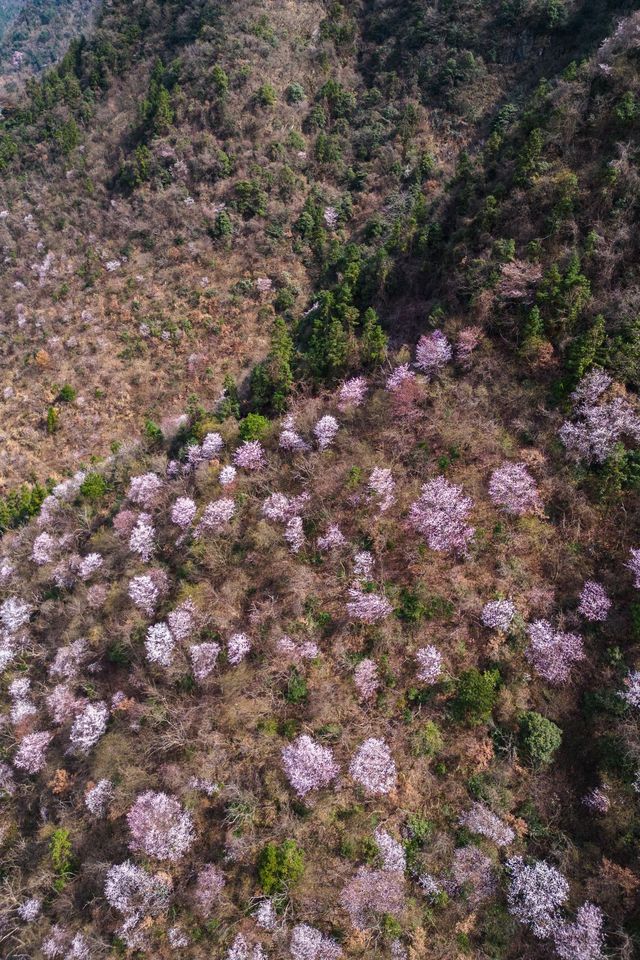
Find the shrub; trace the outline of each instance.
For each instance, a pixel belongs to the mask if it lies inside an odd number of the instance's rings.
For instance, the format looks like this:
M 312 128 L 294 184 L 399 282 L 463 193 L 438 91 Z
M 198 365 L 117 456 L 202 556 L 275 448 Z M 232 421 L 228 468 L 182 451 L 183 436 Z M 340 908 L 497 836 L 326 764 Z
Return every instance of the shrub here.
M 458 682 L 456 694 L 452 707 L 454 715 L 457 719 L 473 725 L 484 723 L 490 718 L 497 696 L 497 688 L 500 681 L 500 674 L 498 670 L 488 670 L 481 672 L 474 667 L 462 674 Z
M 266 82 L 259 88 L 256 94 L 256 99 L 259 104 L 264 107 L 272 107 L 277 101 L 277 94 L 275 89 L 272 84 Z
M 520 718 L 520 747 L 522 755 L 533 765 L 544 766 L 551 762 L 562 741 L 562 731 L 556 724 L 534 711 L 528 711 Z
M 51 435 L 55 433 L 59 428 L 59 410 L 54 406 L 49 406 L 46 418 L 46 429 L 48 434 Z
M 70 839 L 70 834 L 68 830 L 64 828 L 59 828 L 54 831 L 49 844 L 49 852 L 56 877 L 53 884 L 55 889 L 59 892 L 64 888 L 73 875 L 74 861 Z
M 301 878 L 304 871 L 304 852 L 294 840 L 288 839 L 279 844 L 273 841 L 266 844 L 259 856 L 257 867 L 259 882 L 264 892 L 269 896 L 275 894 L 283 894 Z
M 294 82 L 287 87 L 285 95 L 288 103 L 295 104 L 302 102 L 305 98 L 305 93 L 304 88 L 300 83 Z
M 439 726 L 433 721 L 429 720 L 413 735 L 411 745 L 412 751 L 414 755 L 419 756 L 431 757 L 436 755 L 442 750 L 444 743 L 443 736 Z
M 106 480 L 102 475 L 96 472 L 90 472 L 85 477 L 80 487 L 80 494 L 89 500 L 94 501 L 101 499 L 107 491 L 108 487 Z
M 57 396 L 57 400 L 60 402 L 73 402 L 77 396 L 77 392 L 74 387 L 68 384 L 64 384 L 61 388 Z
M 254 441 L 263 439 L 269 428 L 270 423 L 266 416 L 256 413 L 250 413 L 240 422 L 239 429 L 239 435 L 241 440 L 246 441 Z

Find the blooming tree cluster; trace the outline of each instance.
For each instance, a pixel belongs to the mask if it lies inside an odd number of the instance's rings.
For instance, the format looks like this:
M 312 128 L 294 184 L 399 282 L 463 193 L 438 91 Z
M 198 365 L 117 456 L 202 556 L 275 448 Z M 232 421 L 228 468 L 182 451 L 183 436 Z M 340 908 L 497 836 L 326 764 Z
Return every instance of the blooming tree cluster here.
M 463 496 L 461 488 L 449 482 L 443 475 L 423 485 L 419 499 L 410 506 L 410 522 L 426 539 L 430 548 L 436 551 L 449 552 L 463 555 L 467 553 L 469 544 L 476 530 L 467 524 L 468 515 L 472 507 L 472 502 L 470 498 Z

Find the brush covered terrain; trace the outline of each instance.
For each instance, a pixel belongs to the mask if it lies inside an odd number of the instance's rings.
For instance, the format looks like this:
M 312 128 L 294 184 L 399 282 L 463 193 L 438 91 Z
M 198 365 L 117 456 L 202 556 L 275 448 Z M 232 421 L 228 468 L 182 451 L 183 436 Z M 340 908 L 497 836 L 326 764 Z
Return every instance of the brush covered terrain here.
M 225 960 L 446 960 L 631 960 L 640 949 L 640 404 L 640 248 L 640 11 L 615 0 L 378 0 L 337 3 L 323 0 L 110 0 L 104 3 L 14 4 L 0 23 L 3 111 L 0 120 L 0 669 L 0 954 L 12 958 L 173 957 Z M 64 17 L 52 47 L 32 25 Z

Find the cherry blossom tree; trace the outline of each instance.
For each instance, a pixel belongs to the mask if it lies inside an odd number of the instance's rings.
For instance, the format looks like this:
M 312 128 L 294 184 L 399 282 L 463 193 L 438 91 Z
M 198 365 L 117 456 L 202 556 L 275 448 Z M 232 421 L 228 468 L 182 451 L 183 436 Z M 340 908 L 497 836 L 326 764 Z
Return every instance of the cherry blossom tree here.
M 467 902 L 474 908 L 489 898 L 495 895 L 497 888 L 495 869 L 491 858 L 473 844 L 458 848 L 455 852 L 451 869 L 453 883 L 447 884 L 448 892 L 456 894 L 464 892 Z
M 168 580 L 164 572 L 158 570 L 134 577 L 129 581 L 128 594 L 133 603 L 140 609 L 144 611 L 148 616 L 152 616 L 159 602 L 168 590 Z
M 375 624 L 389 615 L 393 609 L 391 603 L 384 597 L 373 592 L 363 592 L 360 584 L 356 583 L 349 591 L 350 600 L 347 604 L 347 610 L 350 618 L 369 624 Z
M 308 924 L 297 924 L 292 930 L 289 949 L 292 960 L 339 960 L 343 955 L 342 949 L 335 941 Z
M 325 415 L 314 426 L 313 431 L 318 447 L 321 451 L 327 449 L 333 442 L 338 431 L 339 427 L 337 420 L 332 415 Z
M 285 773 L 293 789 L 302 797 L 306 796 L 309 792 L 326 787 L 338 776 L 339 768 L 334 759 L 330 749 L 319 744 L 307 735 L 301 735 L 289 745 L 282 750 L 282 756 Z
M 582 803 L 590 810 L 594 813 L 602 815 L 606 814 L 609 810 L 611 805 L 611 801 L 605 790 L 599 787 L 595 787 L 586 794 L 582 799 Z
M 146 637 L 145 643 L 146 655 L 149 662 L 159 664 L 165 667 L 171 666 L 173 659 L 175 647 L 175 642 L 170 630 L 166 623 L 162 622 L 149 627 Z
M 20 628 L 28 624 L 31 615 L 32 609 L 29 604 L 15 596 L 9 596 L 0 606 L 0 623 L 6 632 L 10 635 L 17 633 Z
M 205 918 L 210 917 L 214 909 L 219 902 L 226 880 L 225 876 L 221 869 L 214 864 L 208 863 L 198 873 L 193 897 L 198 913 Z
M 510 600 L 497 600 L 495 601 L 489 601 L 484 607 L 482 611 L 481 618 L 483 625 L 489 628 L 505 632 L 509 629 L 516 613 L 516 608 L 514 603 Z
M 459 823 L 471 832 L 484 836 L 500 847 L 508 845 L 513 842 L 515 835 L 513 830 L 504 824 L 502 820 L 483 804 L 476 802 L 468 811 L 459 818 Z
M 165 875 L 150 873 L 128 860 L 123 863 L 113 864 L 107 871 L 104 886 L 104 895 L 109 906 L 126 916 L 137 916 L 140 920 L 144 916 L 157 916 L 169 907 L 169 895 L 171 890 L 169 878 Z
M 402 844 L 393 838 L 389 833 L 378 827 L 374 834 L 374 839 L 383 862 L 383 870 L 394 871 L 404 873 L 407 867 L 405 850 Z
M 26 735 L 20 742 L 13 761 L 15 767 L 29 774 L 35 774 L 42 770 L 46 764 L 46 754 L 49 744 L 53 738 L 53 733 L 42 731 Z
M 144 510 L 150 510 L 157 504 L 159 497 L 164 485 L 162 480 L 155 473 L 149 473 L 139 476 L 133 477 L 130 482 L 127 494 L 127 498 Z
M 192 665 L 192 669 L 194 677 L 198 682 L 202 682 L 212 673 L 216 666 L 221 649 L 220 645 L 214 642 L 204 642 L 204 643 L 193 645 L 189 647 L 189 653 Z
M 625 689 L 619 694 L 631 707 L 640 708 L 640 670 L 631 670 L 625 679 Z
M 431 549 L 442 552 L 451 552 L 464 556 L 468 552 L 469 544 L 476 530 L 467 524 L 466 520 L 472 507 L 471 499 L 463 495 L 460 487 L 450 483 L 444 476 L 440 476 L 423 485 L 420 498 L 411 505 L 409 522 L 425 537 Z
M 26 923 L 32 923 L 41 915 L 42 907 L 42 900 L 36 896 L 23 901 L 17 909 L 17 913 L 21 920 Z
M 318 549 L 324 552 L 341 549 L 346 546 L 347 542 L 339 527 L 335 524 L 331 524 L 323 536 L 318 538 L 317 543 Z
M 640 549 L 632 548 L 630 551 L 630 559 L 626 565 L 632 572 L 634 576 L 634 587 L 640 590 Z
M 137 798 L 127 815 L 127 821 L 131 835 L 130 850 L 139 851 L 152 859 L 175 861 L 181 859 L 191 847 L 195 839 L 192 820 L 190 814 L 183 810 L 176 798 L 161 792 L 146 791 Z
M 435 330 L 430 335 L 421 335 L 416 348 L 416 358 L 415 365 L 431 379 L 437 372 L 453 359 L 453 351 L 451 345 L 445 335 L 439 330 Z
M 237 474 L 236 468 L 228 464 L 221 469 L 218 479 L 221 486 L 229 486 L 235 482 Z
M 393 506 L 396 501 L 395 492 L 396 485 L 391 470 L 387 468 L 374 468 L 368 482 L 368 487 L 372 497 L 378 500 L 379 508 L 381 512 L 385 512 Z
M 567 880 L 559 871 L 543 860 L 528 864 L 520 857 L 513 857 L 506 863 L 510 876 L 510 880 L 507 897 L 509 911 L 517 920 L 531 929 L 534 935 L 540 939 L 544 939 L 552 935 L 557 923 L 557 911 L 568 900 L 569 888 Z
M 114 789 L 113 784 L 110 780 L 105 778 L 100 780 L 93 786 L 89 788 L 85 794 L 84 799 L 85 806 L 93 816 L 100 818 L 104 816 L 108 807 L 114 796 Z
M 103 735 L 108 724 L 109 712 L 107 705 L 103 702 L 89 703 L 84 710 L 77 715 L 70 732 L 71 750 L 80 754 L 87 754 Z
M 529 625 L 527 629 L 530 642 L 525 651 L 525 656 L 543 678 L 553 685 L 562 685 L 568 681 L 573 665 L 585 658 L 582 638 L 576 634 L 555 630 L 547 620 L 539 620 Z
M 100 553 L 92 552 L 83 557 L 77 567 L 77 572 L 79 579 L 83 582 L 90 580 L 92 576 L 102 568 L 104 563 L 104 559 Z
M 362 405 L 366 397 L 368 387 L 366 378 L 362 377 L 357 377 L 345 381 L 340 388 L 338 394 L 338 409 L 344 411 L 350 407 L 356 408 Z
M 258 471 L 263 469 L 266 465 L 266 457 L 264 449 L 260 441 L 255 440 L 253 441 L 245 441 L 235 452 L 233 462 L 236 467 L 250 471 Z
M 171 521 L 183 530 L 187 530 L 191 525 L 195 517 L 197 509 L 196 503 L 190 497 L 179 497 L 173 505 L 171 512 Z
M 139 555 L 143 563 L 148 563 L 156 549 L 155 528 L 148 513 L 141 513 L 138 518 L 129 538 L 129 547 L 131 551 Z
M 591 580 L 587 580 L 584 585 L 580 596 L 580 600 L 578 608 L 579 613 L 588 620 L 592 622 L 601 622 L 607 620 L 612 603 L 604 587 L 596 581 Z
M 206 506 L 200 521 L 195 531 L 195 538 L 199 539 L 204 533 L 211 532 L 215 533 L 220 531 L 232 520 L 235 515 L 236 510 L 234 500 L 230 498 L 222 498 L 211 502 Z
M 305 545 L 305 537 L 302 518 L 298 516 L 294 516 L 287 523 L 284 535 L 290 550 L 294 554 L 299 553 Z
M 349 915 L 352 923 L 357 929 L 365 930 L 375 925 L 384 914 L 398 918 L 405 908 L 405 885 L 402 873 L 392 870 L 375 870 L 362 865 L 355 875 L 343 889 L 340 899 L 341 905 Z
M 472 354 L 480 344 L 484 335 L 482 329 L 477 326 L 469 326 L 460 331 L 457 338 L 455 348 L 455 359 L 462 367 L 467 368 L 470 366 Z
M 373 699 L 381 685 L 377 665 L 373 660 L 364 658 L 357 666 L 354 672 L 354 682 L 359 694 L 361 700 L 365 701 L 369 701 Z
M 357 750 L 350 764 L 349 771 L 352 778 L 364 789 L 365 793 L 373 795 L 382 795 L 390 793 L 396 787 L 397 777 L 396 766 L 389 749 L 384 740 L 369 737 Z
M 51 562 L 56 554 L 59 546 L 57 539 L 52 536 L 47 532 L 43 532 L 35 538 L 32 547 L 31 558 L 36 565 L 41 566 Z
M 400 389 L 401 386 L 408 381 L 415 380 L 416 376 L 415 372 L 411 369 L 409 363 L 405 363 L 395 368 L 386 380 L 386 388 L 389 392 L 393 393 Z
M 236 665 L 246 658 L 251 649 L 252 645 L 250 638 L 245 633 L 238 633 L 232 635 L 229 639 L 227 647 L 227 654 L 228 662 L 232 665 Z
M 640 419 L 634 409 L 624 397 L 617 396 L 607 402 L 602 396 L 610 388 L 612 382 L 609 376 L 596 369 L 586 375 L 571 396 L 573 403 L 573 419 L 565 421 L 559 432 L 560 438 L 566 449 L 576 454 L 579 458 L 591 463 L 604 463 L 614 450 L 615 446 L 624 436 L 629 436 L 637 442 L 640 438 Z
M 489 484 L 489 494 L 493 502 L 510 514 L 517 516 L 522 516 L 528 513 L 540 512 L 542 508 L 542 502 L 535 481 L 528 471 L 525 465 L 521 463 L 508 463 L 492 472 Z
M 558 923 L 553 933 L 554 945 L 557 953 L 561 960 L 602 960 L 604 943 L 603 928 L 604 918 L 601 908 L 587 902 L 578 909 L 576 919 L 573 923 L 562 922 Z
M 416 659 L 418 663 L 418 668 L 417 679 L 422 682 L 431 685 L 437 683 L 442 673 L 443 663 L 443 657 L 434 645 L 429 645 L 418 650 L 416 654 Z

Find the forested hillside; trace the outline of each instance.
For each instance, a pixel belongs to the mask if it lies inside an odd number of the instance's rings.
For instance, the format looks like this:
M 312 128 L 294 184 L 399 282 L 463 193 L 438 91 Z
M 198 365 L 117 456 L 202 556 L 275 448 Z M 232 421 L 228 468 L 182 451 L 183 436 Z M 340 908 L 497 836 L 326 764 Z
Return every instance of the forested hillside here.
M 0 412 L 0 815 L 0 944 L 8 958 L 184 957 L 223 960 L 606 960 L 630 960 L 640 951 L 640 479 L 639 4 L 601 0 L 352 0 L 112 0 L 99 4 L 28 4 L 5 33 L 0 128 Z M 23 24 L 32 77 L 19 77 L 7 59 Z M 38 60 L 50 15 L 65 27 Z

